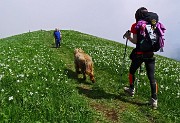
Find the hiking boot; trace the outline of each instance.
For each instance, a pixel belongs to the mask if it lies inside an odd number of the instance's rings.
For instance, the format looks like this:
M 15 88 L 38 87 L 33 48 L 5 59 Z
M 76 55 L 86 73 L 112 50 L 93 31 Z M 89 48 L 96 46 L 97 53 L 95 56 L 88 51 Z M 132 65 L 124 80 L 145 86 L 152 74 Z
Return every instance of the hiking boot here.
M 124 87 L 124 92 L 133 97 L 135 93 L 135 89 L 131 89 L 130 87 Z
M 152 98 L 151 97 L 150 104 L 151 105 L 153 109 L 157 109 L 157 98 L 156 100 Z

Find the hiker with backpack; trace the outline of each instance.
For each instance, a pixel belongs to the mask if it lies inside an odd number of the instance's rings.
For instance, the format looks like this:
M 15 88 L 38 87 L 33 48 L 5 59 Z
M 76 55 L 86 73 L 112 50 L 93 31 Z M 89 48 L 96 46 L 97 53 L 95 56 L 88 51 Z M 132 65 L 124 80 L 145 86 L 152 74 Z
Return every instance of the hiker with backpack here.
M 61 45 L 61 40 L 62 36 L 60 31 L 57 27 L 54 32 L 55 44 L 56 48 L 59 48 Z
M 158 100 L 157 95 L 157 91 L 158 86 L 154 76 L 155 72 L 155 61 L 154 52 L 158 51 L 159 50 L 163 51 L 162 49 L 164 45 L 164 38 L 163 40 L 164 32 L 165 28 L 164 27 L 159 21 L 158 23 L 158 16 L 156 13 L 150 12 L 144 7 L 141 7 L 136 11 L 135 16 L 136 22 L 131 26 L 131 30 L 126 32 L 124 35 L 125 39 L 126 38 L 134 44 L 136 44 L 136 46 L 132 51 L 130 55 L 130 59 L 132 60 L 129 71 L 129 86 L 124 88 L 125 93 L 129 94 L 130 96 L 134 96 L 135 92 L 134 81 L 135 83 L 135 73 L 136 71 L 141 65 L 144 61 L 145 64 L 147 75 L 150 82 L 151 92 L 151 96 L 150 103 L 153 108 L 156 109 Z M 132 38 L 131 36 L 132 33 Z

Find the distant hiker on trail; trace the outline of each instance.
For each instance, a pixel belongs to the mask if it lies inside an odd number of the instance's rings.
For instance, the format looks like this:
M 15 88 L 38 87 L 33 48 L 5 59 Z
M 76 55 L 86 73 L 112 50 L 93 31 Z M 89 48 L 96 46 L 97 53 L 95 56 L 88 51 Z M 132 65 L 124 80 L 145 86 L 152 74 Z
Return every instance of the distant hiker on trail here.
M 54 32 L 55 44 L 56 48 L 59 48 L 61 45 L 61 40 L 62 36 L 60 31 L 57 27 Z
M 146 19 L 151 17 L 151 15 L 155 16 L 157 18 L 156 20 L 154 19 L 155 22 L 152 23 L 154 24 L 158 24 L 162 27 L 158 28 L 160 29 L 159 33 L 160 35 L 160 31 L 162 31 L 161 35 L 158 36 L 158 42 L 159 42 L 160 37 L 162 37 L 165 29 L 163 25 L 160 23 L 155 23 L 157 20 L 158 22 L 158 17 L 156 13 L 148 12 L 148 10 L 144 7 L 142 7 L 138 9 L 135 14 L 136 23 L 132 24 L 131 29 L 131 30 L 126 32 L 124 35 L 125 38 L 130 41 L 134 44 L 136 44 L 136 48 L 134 49 L 130 55 L 130 59 L 132 60 L 130 67 L 129 74 L 129 86 L 124 88 L 125 93 L 129 94 L 130 96 L 134 96 L 135 92 L 134 81 L 135 83 L 135 73 L 136 71 L 144 61 L 147 73 L 148 78 L 150 82 L 151 92 L 151 96 L 150 103 L 152 106 L 152 108 L 156 109 L 157 107 L 157 100 L 158 102 L 157 93 L 157 86 L 158 88 L 157 82 L 154 75 L 155 73 L 155 63 L 154 52 L 155 52 L 160 49 L 162 50 L 164 38 L 161 39 L 161 43 L 162 44 L 158 43 L 157 42 L 158 46 L 154 46 L 156 42 L 154 41 L 153 43 L 150 41 L 149 40 L 157 40 L 155 39 L 151 39 L 150 34 L 146 32 L 148 32 L 147 26 L 149 24 Z M 131 32 L 133 36 L 131 38 Z M 152 25 L 149 27 L 152 28 Z M 157 38 L 157 36 L 154 37 Z M 149 42 L 150 44 L 150 45 L 148 44 Z

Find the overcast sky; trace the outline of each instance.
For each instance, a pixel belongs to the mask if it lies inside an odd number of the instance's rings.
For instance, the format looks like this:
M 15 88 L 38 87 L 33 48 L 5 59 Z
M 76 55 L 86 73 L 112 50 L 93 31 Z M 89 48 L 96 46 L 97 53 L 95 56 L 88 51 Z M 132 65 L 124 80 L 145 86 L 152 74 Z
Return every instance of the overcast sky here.
M 0 14 L 1 18 L 0 23 L 0 38 L 3 38 L 18 34 L 24 33 L 29 31 L 35 31 L 41 29 L 48 30 L 52 30 L 57 27 L 61 29 L 68 30 L 70 29 L 108 39 L 123 43 L 125 44 L 125 39 L 122 38 L 122 36 L 131 26 L 135 21 L 134 15 L 136 10 L 140 7 L 144 6 L 150 11 L 158 13 L 160 21 L 163 23 L 167 30 L 165 34 L 165 52 L 160 54 L 164 56 L 176 58 L 179 57 L 180 59 L 180 42 L 179 37 L 180 31 L 177 29 L 180 28 L 180 0 L 0 0 Z M 134 46 L 129 41 L 128 46 Z

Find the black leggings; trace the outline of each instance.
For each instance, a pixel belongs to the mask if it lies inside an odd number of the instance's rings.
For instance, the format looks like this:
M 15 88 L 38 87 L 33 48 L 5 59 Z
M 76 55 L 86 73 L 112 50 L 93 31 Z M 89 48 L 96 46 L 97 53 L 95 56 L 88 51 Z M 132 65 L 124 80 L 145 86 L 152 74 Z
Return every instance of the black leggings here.
M 137 56 L 137 57 L 133 59 L 131 64 L 130 69 L 129 78 L 130 86 L 133 90 L 134 87 L 135 75 L 136 70 L 140 67 L 143 62 L 145 63 L 146 70 L 148 78 L 150 82 L 151 88 L 151 97 L 155 99 L 157 99 L 157 86 L 156 81 L 154 76 L 155 70 L 155 58 L 153 57 L 149 58 L 145 58 L 142 56 Z

